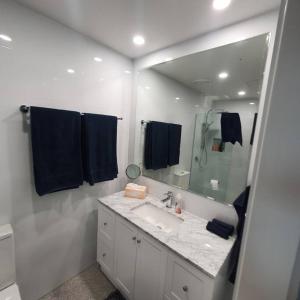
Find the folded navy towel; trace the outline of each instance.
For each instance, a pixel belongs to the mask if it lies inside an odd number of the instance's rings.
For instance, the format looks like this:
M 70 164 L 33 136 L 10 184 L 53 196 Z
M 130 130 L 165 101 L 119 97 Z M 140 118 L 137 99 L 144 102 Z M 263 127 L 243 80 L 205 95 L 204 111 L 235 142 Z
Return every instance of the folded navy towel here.
M 117 117 L 104 115 L 90 114 L 83 114 L 82 119 L 83 162 L 84 172 L 84 180 L 92 185 L 98 182 L 102 182 L 116 178 L 118 173 L 117 156 Z
M 222 142 L 229 142 L 233 144 L 237 143 L 238 141 L 242 147 L 242 134 L 240 117 L 238 113 L 222 113 L 221 118 L 221 130 Z
M 207 224 L 206 229 L 211 232 L 227 240 L 229 237 L 228 231 L 218 224 L 210 221 Z
M 75 188 L 79 187 L 83 182 L 83 177 L 81 155 L 81 126 L 80 113 L 78 112 L 36 107 L 30 107 L 30 113 L 31 133 L 35 187 L 37 192 L 40 196 L 57 191 Z
M 168 143 L 168 124 L 162 122 L 152 121 L 147 124 L 146 129 L 145 135 L 144 158 L 145 169 L 151 169 L 155 170 L 168 167 L 168 150 L 169 152 Z
M 228 235 L 232 235 L 234 231 L 234 226 L 226 223 L 214 218 L 212 221 L 212 223 L 218 224 L 218 225 L 223 227 L 226 232 L 228 232 Z
M 181 135 L 182 126 L 178 124 L 168 124 L 168 165 L 171 166 L 179 164 L 180 153 Z

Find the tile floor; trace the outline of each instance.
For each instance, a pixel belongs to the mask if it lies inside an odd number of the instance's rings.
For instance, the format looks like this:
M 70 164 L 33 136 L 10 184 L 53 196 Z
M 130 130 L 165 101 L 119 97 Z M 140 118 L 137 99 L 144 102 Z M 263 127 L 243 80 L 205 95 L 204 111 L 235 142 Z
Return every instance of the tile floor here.
M 114 286 L 110 282 L 101 271 L 99 267 L 95 264 L 84 271 L 78 275 L 72 278 L 48 294 L 39 299 L 42 300 L 104 300 L 111 292 L 115 290 Z

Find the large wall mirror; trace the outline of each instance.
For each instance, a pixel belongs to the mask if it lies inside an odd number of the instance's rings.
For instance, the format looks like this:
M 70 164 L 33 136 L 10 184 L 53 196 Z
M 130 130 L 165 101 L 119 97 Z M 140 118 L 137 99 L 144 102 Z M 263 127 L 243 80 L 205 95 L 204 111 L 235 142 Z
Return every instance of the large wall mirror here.
M 142 169 L 142 175 L 198 194 L 219 202 L 231 204 L 246 187 L 249 164 L 252 148 L 264 71 L 268 48 L 268 34 L 256 37 L 162 63 L 140 71 L 138 75 L 136 119 L 135 162 L 139 164 Z

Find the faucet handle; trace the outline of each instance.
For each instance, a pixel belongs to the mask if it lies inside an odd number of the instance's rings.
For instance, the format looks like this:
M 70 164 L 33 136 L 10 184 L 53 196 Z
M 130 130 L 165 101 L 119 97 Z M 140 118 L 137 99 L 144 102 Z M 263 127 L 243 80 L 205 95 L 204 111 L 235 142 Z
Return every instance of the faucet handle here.
M 169 191 L 163 195 L 172 196 L 173 194 L 173 192 L 172 191 Z

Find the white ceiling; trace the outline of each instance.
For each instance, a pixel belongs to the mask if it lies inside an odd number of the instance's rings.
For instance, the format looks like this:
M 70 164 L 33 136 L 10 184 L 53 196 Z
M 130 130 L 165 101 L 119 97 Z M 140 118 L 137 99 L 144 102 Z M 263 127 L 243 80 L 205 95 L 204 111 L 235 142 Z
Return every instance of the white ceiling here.
M 196 36 L 254 16 L 277 8 L 280 4 L 280 0 L 232 0 L 232 4 L 225 11 L 216 11 L 212 9 L 212 0 L 16 0 L 20 3 L 24 4 L 37 11 L 53 19 L 114 49 L 131 58 L 135 58 Z M 146 39 L 146 44 L 142 47 L 138 48 L 132 44 L 132 36 L 136 33 L 142 33 Z
M 200 92 L 204 95 L 214 96 L 217 99 L 234 99 L 238 98 L 243 99 L 258 99 L 261 88 L 266 57 L 267 57 L 268 43 L 267 35 L 260 36 L 195 54 L 190 55 L 168 62 L 162 63 L 151 68 L 187 86 Z M 225 71 L 229 74 L 228 78 L 222 80 L 218 78 L 218 74 Z M 244 90 L 247 94 L 242 97 L 238 96 L 237 91 Z

